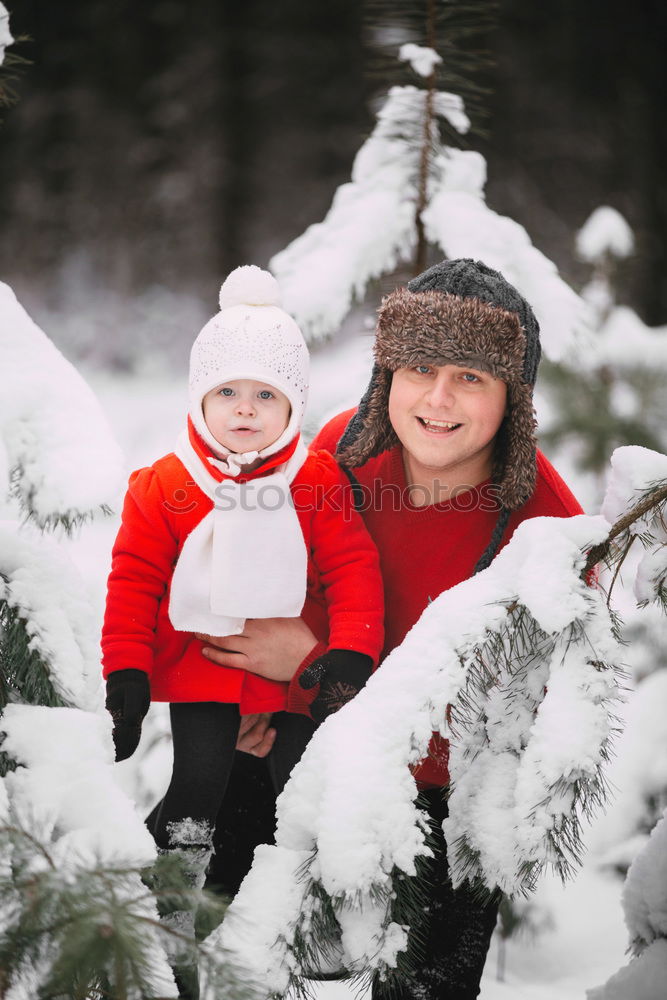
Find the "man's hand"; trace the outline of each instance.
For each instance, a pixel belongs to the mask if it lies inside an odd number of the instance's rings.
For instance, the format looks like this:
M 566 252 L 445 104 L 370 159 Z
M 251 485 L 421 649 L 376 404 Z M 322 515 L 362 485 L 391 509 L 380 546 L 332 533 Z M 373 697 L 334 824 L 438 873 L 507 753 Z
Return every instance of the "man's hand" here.
M 265 757 L 271 749 L 276 737 L 276 728 L 270 728 L 271 713 L 256 713 L 241 717 L 239 732 L 237 740 L 236 749 L 243 752 L 251 754 L 257 757 Z
M 299 666 L 318 641 L 309 628 L 301 618 L 247 619 L 242 635 L 215 637 L 204 634 L 196 634 L 205 644 L 202 654 L 218 665 L 243 669 L 272 680 L 281 681 L 290 681 Z

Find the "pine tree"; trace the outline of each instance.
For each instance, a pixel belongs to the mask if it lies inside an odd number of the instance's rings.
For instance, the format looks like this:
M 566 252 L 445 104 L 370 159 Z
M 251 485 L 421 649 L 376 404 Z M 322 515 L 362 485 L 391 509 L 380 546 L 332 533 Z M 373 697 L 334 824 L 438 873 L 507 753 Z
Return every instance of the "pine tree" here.
M 9 14 L 4 4 L 0 2 L 0 109 L 5 108 L 15 102 L 15 95 L 12 88 L 12 84 L 16 77 L 15 69 L 23 60 L 14 53 L 7 53 L 6 49 L 14 44 L 15 40 L 11 33 L 9 23 Z
M 544 365 L 544 380 L 552 399 L 555 416 L 541 434 L 544 444 L 553 448 L 574 444 L 578 468 L 595 476 L 599 497 L 604 491 L 603 473 L 614 448 L 625 445 L 638 445 L 659 451 L 667 446 L 665 434 L 664 368 L 667 363 L 667 340 L 664 329 L 649 329 L 631 309 L 617 304 L 614 285 L 618 268 L 634 252 L 634 236 L 620 213 L 605 205 L 594 211 L 577 235 L 577 254 L 592 267 L 592 274 L 581 294 L 588 308 L 589 332 L 561 362 Z
M 167 955 L 175 931 L 159 923 L 157 901 L 146 883 L 160 885 L 159 895 L 175 905 L 190 892 L 174 859 L 156 859 L 155 846 L 139 815 L 114 778 L 110 721 L 103 707 L 96 620 L 83 583 L 57 537 L 77 531 L 96 514 L 107 512 L 121 485 L 123 460 L 100 408 L 88 386 L 26 314 L 7 285 L 0 283 L 0 369 L 4 375 L 0 408 L 0 494 L 7 508 L 0 529 L 0 967 L 0 996 L 100 998 L 119 1000 L 177 995 Z M 194 942 L 186 942 L 215 986 L 225 956 L 206 953 Z M 197 894 L 208 929 L 221 919 L 223 909 L 217 900 Z M 230 997 L 243 997 L 246 989 L 225 971 Z
M 88 996 L 91 989 L 107 989 L 120 998 L 131 995 L 133 986 L 151 983 L 169 994 L 171 974 L 153 926 L 157 921 L 156 905 L 139 879 L 138 866 L 152 863 L 153 847 L 131 805 L 110 776 L 110 727 L 101 714 L 99 668 L 94 616 L 82 582 L 54 533 L 69 534 L 107 507 L 119 490 L 122 459 L 102 413 L 89 388 L 23 310 L 9 287 L 0 283 L 0 367 L 3 377 L 0 429 L 3 475 L 0 488 L 15 519 L 3 521 L 0 533 L 0 724 L 3 734 L 0 786 L 0 837 L 2 841 L 0 966 L 3 970 L 3 989 L 25 990 L 27 996 Z
M 629 997 L 645 1000 L 662 1000 L 667 975 L 667 881 L 664 877 L 667 854 L 667 810 L 662 815 L 650 833 L 644 846 L 631 863 L 623 892 L 623 907 L 630 938 L 631 961 L 610 978 L 606 984 L 587 992 L 587 1000 L 624 1000 Z M 636 569 L 634 588 L 639 604 L 645 608 L 651 601 L 667 612 L 667 534 L 665 501 L 650 506 L 659 496 L 667 496 L 665 482 L 659 478 L 667 475 L 667 456 L 653 456 L 642 449 L 626 448 L 615 453 L 617 467 L 605 503 L 607 516 L 613 515 L 632 492 L 640 466 L 648 471 L 644 478 L 654 479 L 644 497 L 645 510 L 640 518 L 629 525 L 627 517 L 618 524 L 615 537 L 611 542 L 622 560 L 636 538 L 646 550 Z
M 583 302 L 559 276 L 553 263 L 534 247 L 524 229 L 514 221 L 496 214 L 485 202 L 486 163 L 479 151 L 457 148 L 465 142 L 472 125 L 460 93 L 479 103 L 479 90 L 470 79 L 475 67 L 472 56 L 460 61 L 475 20 L 488 23 L 489 4 L 483 0 L 452 4 L 451 0 L 428 0 L 422 5 L 411 5 L 410 37 L 422 43 L 408 42 L 400 48 L 399 59 L 410 65 L 417 84 L 392 86 L 378 113 L 376 127 L 355 156 L 351 181 L 338 189 L 325 219 L 307 230 L 272 259 L 269 265 L 281 284 L 286 307 L 313 341 L 335 334 L 354 302 L 362 300 L 370 282 L 403 268 L 417 274 L 434 250 L 448 257 L 474 257 L 501 271 L 532 303 L 541 325 L 543 343 L 549 356 L 563 357 L 584 320 Z M 439 89 L 441 82 L 453 89 Z

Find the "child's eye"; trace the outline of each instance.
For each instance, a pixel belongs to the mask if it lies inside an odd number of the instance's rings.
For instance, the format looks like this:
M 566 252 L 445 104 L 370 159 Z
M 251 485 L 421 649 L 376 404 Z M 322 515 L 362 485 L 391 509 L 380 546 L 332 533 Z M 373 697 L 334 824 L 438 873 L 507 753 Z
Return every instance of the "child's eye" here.
M 267 400 L 275 397 L 272 392 L 268 390 L 261 390 L 258 394 L 260 399 Z
M 228 387 L 224 387 L 220 389 L 220 393 L 221 395 L 229 397 L 233 395 L 233 390 Z

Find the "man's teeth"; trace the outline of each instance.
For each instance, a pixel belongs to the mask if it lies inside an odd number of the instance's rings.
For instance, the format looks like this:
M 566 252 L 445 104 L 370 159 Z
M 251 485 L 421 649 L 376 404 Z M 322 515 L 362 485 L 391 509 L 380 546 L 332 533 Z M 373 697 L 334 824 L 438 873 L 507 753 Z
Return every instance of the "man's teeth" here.
M 453 429 L 461 425 L 454 423 L 445 421 L 441 421 L 430 419 L 425 418 L 421 418 L 423 423 L 427 426 L 439 427 L 442 428 Z

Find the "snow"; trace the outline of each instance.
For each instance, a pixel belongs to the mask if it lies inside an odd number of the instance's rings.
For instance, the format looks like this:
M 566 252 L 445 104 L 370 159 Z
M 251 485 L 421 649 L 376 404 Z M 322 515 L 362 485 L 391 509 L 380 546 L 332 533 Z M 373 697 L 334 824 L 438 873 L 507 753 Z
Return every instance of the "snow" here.
M 354 159 L 351 181 L 338 188 L 327 216 L 273 257 L 269 265 L 283 289 L 286 310 L 294 315 L 305 336 L 314 341 L 329 336 L 338 329 L 354 301 L 362 299 L 370 282 L 409 260 L 416 243 L 415 214 L 418 196 L 419 150 L 427 91 L 412 87 L 393 87 L 379 112 L 375 128 Z M 501 271 L 531 303 L 541 325 L 544 350 L 554 361 L 566 356 L 586 325 L 587 310 L 584 301 L 561 279 L 554 264 L 534 246 L 522 226 L 490 209 L 485 202 L 486 162 L 479 153 L 438 146 L 441 151 L 433 163 L 428 181 L 428 204 L 422 215 L 428 241 L 440 246 L 449 258 L 474 257 Z M 459 96 L 436 91 L 433 110 L 460 132 L 466 132 L 470 124 Z M 336 249 L 345 246 L 345 254 Z
M 122 480 L 123 459 L 110 428 L 92 392 L 73 366 L 68 362 L 22 308 L 10 287 L 0 281 L 0 369 L 3 373 L 3 392 L 0 398 L 0 434 L 7 457 L 5 464 L 18 472 L 18 490 L 41 526 L 56 514 L 67 517 L 87 516 L 114 502 L 118 495 Z
M 405 62 L 409 62 L 413 70 L 419 75 L 425 78 L 429 77 L 433 72 L 436 66 L 443 61 L 441 56 L 432 48 L 418 45 L 413 43 L 404 43 L 399 50 L 399 60 Z
M 436 91 L 433 96 L 433 107 L 436 114 L 449 122 L 452 127 L 461 134 L 465 134 L 470 130 L 471 124 L 470 120 L 464 110 L 464 103 L 460 96 L 450 92 Z
M 667 977 L 667 940 L 656 940 L 637 958 L 621 969 L 602 987 L 590 990 L 586 994 L 587 1000 L 640 1000 L 664 1000 Z
M 611 206 L 600 206 L 594 210 L 578 233 L 576 239 L 576 249 L 580 258 L 592 263 L 599 261 L 607 254 L 620 259 L 628 258 L 634 251 L 635 247 L 633 233 L 623 216 Z
M 667 533 L 663 527 L 660 532 L 660 547 L 646 553 L 638 567 L 634 587 L 634 592 L 638 602 L 648 602 L 659 599 L 661 594 L 665 593 L 667 574 Z
M 616 743 L 615 753 L 608 770 L 607 777 L 613 791 L 603 822 L 595 824 L 589 842 L 591 848 L 605 866 L 628 865 L 644 846 L 647 840 L 646 826 L 656 819 L 648 814 L 647 803 L 660 802 L 667 784 L 667 718 L 663 708 L 667 701 L 667 670 L 657 669 L 637 685 L 636 690 L 628 689 L 627 703 L 621 707 L 622 730 Z M 664 617 L 661 623 L 664 630 Z
M 622 964 L 626 939 L 618 898 L 619 882 L 602 881 L 590 865 L 566 891 L 547 877 L 537 895 L 546 893 L 556 916 L 556 929 L 534 945 L 509 942 L 507 983 L 495 983 L 491 956 L 483 985 L 482 1000 L 507 1000 L 525 996 L 535 1000 L 569 1000 L 606 979 Z M 113 425 L 129 449 L 130 466 L 142 465 L 170 449 L 187 407 L 185 381 L 97 377 L 96 383 L 113 418 Z M 338 345 L 328 345 L 315 355 L 310 410 L 307 419 L 315 430 L 325 416 L 353 403 L 365 385 L 369 363 L 371 338 L 364 334 Z M 112 769 L 117 786 L 136 791 L 145 803 L 147 796 L 160 797 L 168 779 L 169 749 L 162 736 L 167 724 L 153 705 L 151 725 L 147 719 L 143 756 Z M 87 588 L 99 615 L 109 551 L 117 523 L 110 519 L 85 528 L 81 538 L 67 543 L 86 576 Z M 333 982 L 316 987 L 321 1000 L 353 996 L 349 987 Z M 548 625 L 549 614 L 560 613 L 561 593 L 539 611 Z M 657 728 L 662 694 L 646 695 Z M 527 575 L 524 586 L 538 601 L 542 585 Z M 650 756 L 647 739 L 642 760 L 637 754 L 634 773 L 645 768 Z M 574 542 L 593 541 L 593 536 L 585 532 Z M 354 941 L 354 910 L 350 913 L 349 926 Z M 160 735 L 158 749 L 150 750 L 157 731 Z M 368 940 L 360 940 L 362 950 L 371 946 Z M 390 937 L 385 940 L 388 948 L 396 941 Z M 424 724 L 425 735 L 430 726 L 430 717 Z M 412 847 L 406 845 L 405 863 Z M 138 436 L 136 428 L 141 426 L 145 432 Z M 354 325 L 358 328 L 364 324 L 357 318 Z M 131 771 L 138 763 L 141 774 Z
M 615 449 L 610 460 L 611 470 L 608 474 L 607 488 L 602 507 L 602 514 L 612 523 L 619 519 L 624 512 L 637 503 L 642 493 L 657 483 L 667 479 L 667 456 L 647 448 L 636 446 L 626 446 Z M 646 518 L 631 527 L 634 534 L 646 529 L 648 525 Z
M 349 310 L 354 298 L 361 299 L 369 281 L 393 269 L 410 254 L 415 241 L 414 220 L 417 168 L 417 153 L 406 155 L 403 140 L 395 136 L 394 119 L 401 117 L 411 123 L 418 117 L 424 101 L 424 93 L 414 88 L 395 88 L 391 90 L 372 134 L 358 152 L 353 165 L 351 181 L 338 188 L 331 207 L 324 221 L 309 228 L 269 262 L 283 292 L 285 309 L 293 315 L 307 338 L 322 339 L 338 328 Z M 346 246 L 346 254 L 339 253 L 336 246 Z
M 2 780 L 0 811 L 14 835 L 5 846 L 28 863 L 30 871 L 51 873 L 51 878 L 73 883 L 100 867 L 125 869 L 112 880 L 115 897 L 133 907 L 134 916 L 148 921 L 148 979 L 158 995 L 175 996 L 174 978 L 156 932 L 158 916 L 155 901 L 146 892 L 137 869 L 153 862 L 156 848 L 134 805 L 116 781 L 110 719 L 102 711 L 97 618 L 84 583 L 58 539 L 42 534 L 33 524 L 0 521 L 0 600 L 23 627 L 31 651 L 38 655 L 59 697 L 73 708 L 11 703 L 2 712 L 3 750 L 19 765 Z M 113 500 L 119 491 L 122 456 L 96 398 L 83 379 L 25 313 L 8 286 L 0 283 L 0 362 L 4 376 L 0 413 L 2 502 L 11 514 L 14 505 L 6 499 L 10 469 L 15 473 L 14 490 L 42 528 L 54 527 L 59 519 L 82 521 Z M 52 958 L 46 946 L 40 959 L 14 977 L 7 993 L 9 1000 L 34 1000 L 50 973 Z M 35 693 L 18 677 L 9 701 L 35 698 Z M 107 904 L 108 885 L 100 905 Z
M 610 308 L 613 304 L 606 284 L 600 283 L 595 301 L 591 298 L 590 284 L 584 292 L 588 302 L 605 314 L 600 327 L 586 339 L 577 343 L 577 363 L 585 365 L 591 371 L 607 365 L 614 369 L 635 370 L 646 365 L 646 359 L 651 359 L 651 365 L 660 370 L 667 367 L 667 326 L 649 328 L 632 309 L 621 305 Z
M 295 967 L 290 941 L 296 931 L 308 935 L 318 914 L 308 881 L 296 876 L 305 869 L 341 902 L 342 959 L 351 969 L 392 965 L 405 943 L 405 928 L 385 922 L 392 867 L 410 872 L 425 846 L 408 765 L 423 754 L 433 726 L 448 734 L 441 708 L 463 689 L 475 651 L 506 617 L 508 605 L 519 599 L 545 634 L 546 657 L 533 669 L 498 670 L 498 684 L 485 701 L 486 720 L 451 750 L 455 784 L 447 830 L 450 842 L 460 834 L 476 847 L 486 879 L 511 888 L 523 859 L 540 865 L 554 860 L 548 841 L 561 835 L 580 785 L 594 787 L 611 732 L 610 704 L 617 696 L 614 673 L 590 661 L 617 658 L 602 597 L 579 581 L 583 550 L 605 537 L 608 525 L 604 518 L 582 517 L 555 524 L 544 518 L 524 526 L 489 570 L 432 603 L 420 622 L 359 697 L 322 727 L 280 800 L 277 847 L 263 847 L 221 930 L 209 938 L 209 948 L 223 944 L 259 986 L 283 987 Z M 74 709 L 9 704 L 3 715 L 4 747 L 25 766 L 0 781 L 0 816 L 44 836 L 63 878 L 94 863 L 150 864 L 156 849 L 124 787 L 159 796 L 166 780 L 163 752 L 114 768 L 109 719 L 101 712 L 98 656 L 90 623 L 99 614 L 114 521 L 67 544 L 87 576 L 83 586 L 51 542 L 13 524 L 0 527 L 1 595 L 29 621 L 34 647 L 52 662 L 54 684 Z M 647 799 L 663 793 L 667 782 L 664 678 L 658 673 L 643 682 L 627 709 L 627 738 L 619 744 L 618 803 L 590 837 L 610 858 L 622 832 L 625 851 L 636 854 L 624 892 L 625 914 L 638 956 L 616 974 L 625 941 L 617 881 L 596 871 L 593 857 L 574 884 L 564 889 L 547 874 L 536 895 L 554 913 L 554 928 L 533 946 L 510 941 L 507 983 L 494 982 L 491 955 L 480 1000 L 571 1000 L 587 989 L 590 1000 L 657 1000 L 664 997 L 667 962 L 667 823 L 664 818 L 646 842 L 635 834 Z M 40 524 L 54 515 L 87 515 L 117 498 L 123 461 L 104 415 L 86 385 L 29 318 L 6 285 L 0 285 L 0 359 L 5 377 L 0 413 L 0 489 L 4 494 L 12 469 Z M 356 157 L 351 183 L 340 189 L 328 215 L 272 261 L 298 320 L 317 338 L 332 332 L 373 279 L 408 259 L 413 249 L 416 161 L 408 150 L 423 111 L 424 91 L 394 87 L 371 137 Z M 478 257 L 501 270 L 532 303 L 542 325 L 545 350 L 554 360 L 569 355 L 583 324 L 582 303 L 517 224 L 492 212 L 483 201 L 487 166 L 480 154 L 443 149 L 429 177 L 431 201 L 423 216 L 428 236 L 449 255 Z M 138 466 L 170 449 L 185 410 L 184 384 L 161 386 L 164 422 L 157 426 L 154 385 L 147 381 L 104 387 L 114 399 L 114 425 L 121 428 Z M 650 330 L 597 286 L 598 306 L 608 312 L 595 361 L 630 366 L 640 352 L 667 364 L 663 330 Z M 324 413 L 356 401 L 365 378 L 371 338 L 323 351 L 319 394 L 310 418 L 313 431 Z M 650 483 L 667 477 L 667 457 L 644 449 L 619 449 L 603 514 L 611 521 Z M 579 235 L 579 254 L 591 261 L 632 253 L 632 234 L 618 213 L 606 208 L 594 214 Z M 665 533 L 639 563 L 635 587 L 638 600 L 654 597 L 667 565 Z M 436 94 L 436 112 L 462 133 L 470 126 L 456 95 Z M 435 52 L 405 45 L 400 54 L 423 76 L 433 71 Z M 173 980 L 157 940 L 154 971 L 157 994 L 173 995 Z M 338 1000 L 353 995 L 347 985 L 332 983 L 317 987 L 318 1000 Z M 5 7 L 0 3 L 0 63 L 11 39 Z M 571 639 L 583 622 L 591 649 L 585 654 Z M 153 708 L 144 733 L 149 741 L 164 723 Z M 11 992 L 12 1000 L 36 995 L 25 982 Z M 136 876 L 127 880 L 128 895 L 142 889 Z
M 615 450 L 610 459 L 611 466 L 602 511 L 609 520 L 617 520 L 623 513 L 640 501 L 642 494 L 659 484 L 667 485 L 667 456 L 641 446 L 626 446 Z M 633 590 L 638 602 L 658 600 L 665 591 L 667 572 L 667 529 L 664 518 L 659 512 L 651 511 L 636 521 L 629 529 L 631 535 L 648 534 L 651 538 L 650 544 L 646 543 L 647 551 L 638 563 Z
M 649 945 L 657 938 L 667 938 L 667 810 L 651 832 L 647 845 L 634 861 L 629 870 L 623 893 L 623 904 L 629 931 L 635 950 L 639 952 Z M 667 963 L 664 970 L 667 974 Z
M 92 709 L 100 704 L 99 646 L 96 640 L 96 620 L 82 578 L 66 554 L 54 540 L 26 528 L 18 532 L 16 522 L 0 522 L 0 598 L 25 621 L 31 649 L 35 650 L 48 666 L 49 677 L 60 697 L 69 705 Z
M 13 704 L 4 709 L 2 727 L 7 736 L 3 748 L 23 766 L 5 777 L 13 814 L 26 829 L 39 830 L 44 837 L 57 839 L 58 858 L 64 865 L 74 857 L 81 863 L 93 864 L 98 857 L 138 866 L 150 863 L 155 858 L 155 847 L 152 839 L 130 800 L 118 789 L 114 777 L 111 723 L 103 715 L 75 709 Z
M 391 893 L 391 872 L 396 868 L 412 875 L 417 855 L 428 852 L 414 800 L 415 789 L 407 765 L 424 756 L 433 727 L 448 733 L 443 706 L 455 703 L 466 682 L 466 664 L 491 630 L 497 630 L 507 616 L 507 606 L 519 596 L 536 622 L 555 638 L 550 667 L 530 684 L 516 683 L 519 708 L 524 697 L 527 710 L 506 718 L 518 700 L 505 697 L 513 677 L 499 679 L 497 700 L 489 699 L 489 726 L 473 727 L 468 738 L 452 744 L 450 763 L 453 782 L 445 833 L 449 843 L 465 840 L 476 854 L 480 877 L 512 894 L 516 889 L 522 864 L 541 866 L 553 860 L 551 843 L 565 827 L 578 783 L 584 778 L 593 787 L 610 734 L 609 703 L 616 697 L 615 675 L 597 661 L 614 660 L 616 652 L 602 595 L 586 586 L 579 576 L 585 549 L 605 538 L 609 528 L 604 519 L 581 516 L 567 519 L 537 518 L 524 522 L 487 571 L 438 596 L 424 611 L 420 620 L 353 701 L 318 729 L 278 802 L 277 848 L 267 848 L 255 862 L 253 879 L 245 882 L 229 912 L 240 906 L 257 915 L 244 940 L 267 941 L 258 889 L 282 879 L 292 853 L 314 852 L 308 874 L 347 909 L 361 908 L 375 931 L 350 951 L 343 939 L 346 968 L 380 968 L 395 945 L 397 929 L 390 926 L 391 943 L 385 938 L 386 908 L 381 896 Z M 300 926 L 300 900 L 284 897 L 283 935 Z M 584 650 L 570 641 L 570 625 L 584 621 L 590 646 Z M 495 742 L 509 739 L 516 726 L 526 753 L 508 752 Z M 469 871 L 451 858 L 455 882 Z M 223 927 L 211 940 L 231 948 Z M 284 955 L 283 969 L 293 969 L 294 956 Z M 540 705 L 538 692 L 549 687 Z M 545 578 L 544 564 L 555 567 Z M 563 721 L 573 716 L 571 730 Z
M 295 852 L 276 848 L 284 863 L 272 866 L 272 878 L 265 882 L 263 860 L 272 849 L 260 844 L 255 853 L 256 862 L 244 883 L 248 886 L 245 899 L 228 912 L 219 934 L 208 937 L 205 947 L 215 953 L 221 949 L 228 953 L 235 969 L 239 970 L 247 984 L 261 992 L 262 983 L 271 983 L 276 993 L 284 992 L 288 986 L 290 966 L 286 948 L 284 915 L 286 910 L 295 915 L 302 914 L 306 887 L 297 874 L 307 860 L 308 852 Z M 258 898 L 262 898 L 262 919 L 258 929 L 256 903 Z
M 5 49 L 11 45 L 14 40 L 11 34 L 9 26 L 9 14 L 4 4 L 0 2 L 0 66 L 4 61 Z
M 559 275 L 554 264 L 532 244 L 526 230 L 513 220 L 500 215 L 487 206 L 484 196 L 486 165 L 483 157 L 477 152 L 446 149 L 436 163 L 439 175 L 434 182 L 430 202 L 422 215 L 428 239 L 441 247 L 448 258 L 469 257 L 480 260 L 501 272 L 531 304 L 541 327 L 541 342 L 546 355 L 552 360 L 557 361 L 567 356 L 586 325 L 586 310 L 582 300 Z
M 11 471 L 9 461 L 9 457 L 3 441 L 0 437 L 0 496 L 4 496 L 8 495 L 10 488 L 10 475 Z
M 3 784 L 8 796 L 10 823 L 44 845 L 45 854 L 36 853 L 30 862 L 35 872 L 52 868 L 65 882 L 99 866 L 137 869 L 151 863 L 156 855 L 155 845 L 134 806 L 114 780 L 113 751 L 109 722 L 100 715 L 75 709 L 9 704 L 3 712 L 2 729 L 6 735 L 3 747 L 21 766 L 6 776 Z M 117 898 L 133 901 L 134 909 L 157 923 L 156 903 L 145 892 L 137 870 L 113 882 Z M 150 979 L 160 995 L 174 996 L 173 977 L 165 954 L 155 933 L 148 927 L 145 932 L 152 937 Z M 11 994 L 16 999 L 32 1000 L 38 993 L 40 968 L 14 985 Z
M 627 835 L 641 807 L 642 792 L 660 788 L 658 761 L 667 755 L 667 736 L 662 709 L 667 693 L 659 687 L 661 672 L 656 673 L 644 696 L 642 685 L 627 704 L 627 728 L 617 747 L 617 755 L 608 776 L 617 791 L 606 815 L 598 818 L 586 838 L 590 852 L 578 877 L 563 887 L 558 878 L 545 873 L 535 895 L 536 903 L 552 915 L 554 926 L 536 939 L 512 939 L 507 943 L 506 982 L 496 981 L 497 940 L 493 942 L 479 1000 L 573 1000 L 609 978 L 623 964 L 627 938 L 620 901 L 622 879 L 598 869 L 598 857 L 606 858 L 611 845 Z M 127 451 L 129 467 L 141 466 L 170 449 L 188 406 L 184 378 L 114 376 L 89 373 L 89 378 Z M 312 385 L 306 422 L 313 431 L 329 416 L 356 402 L 368 379 L 371 339 L 357 315 L 349 325 L 356 335 L 318 348 L 313 354 Z M 114 768 L 115 781 L 140 802 L 144 815 L 165 791 L 171 769 L 167 719 L 159 706 L 152 706 L 144 725 L 143 740 L 135 757 Z M 82 540 L 68 541 L 68 546 L 85 576 L 87 588 L 100 616 L 110 549 L 118 522 L 112 518 L 85 527 Z M 351 1000 L 359 995 L 356 988 L 341 982 L 311 984 L 318 1000 Z M 655 772 L 650 771 L 655 746 Z

